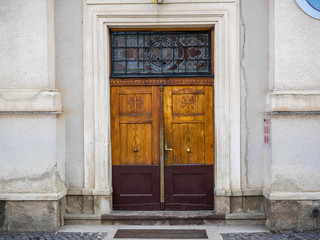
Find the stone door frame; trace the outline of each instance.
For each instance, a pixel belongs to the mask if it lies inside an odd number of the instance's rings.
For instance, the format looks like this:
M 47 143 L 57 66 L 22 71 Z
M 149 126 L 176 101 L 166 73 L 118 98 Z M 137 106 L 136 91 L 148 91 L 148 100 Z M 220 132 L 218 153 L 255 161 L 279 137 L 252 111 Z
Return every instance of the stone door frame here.
M 101 202 L 97 213 L 103 214 L 112 211 L 112 179 L 110 111 L 110 87 L 109 83 L 110 63 L 110 43 L 109 28 L 191 28 L 214 27 L 215 31 L 214 62 L 215 82 L 214 86 L 215 136 L 215 210 L 221 212 L 228 212 L 228 201 L 223 205 L 227 204 L 226 209 L 219 206 L 219 198 L 241 193 L 240 170 L 240 27 L 239 0 L 165 0 L 162 5 L 157 5 L 155 0 L 83 0 L 83 65 L 84 77 L 83 81 L 84 115 L 84 188 L 90 190 L 95 196 L 105 196 L 105 201 Z

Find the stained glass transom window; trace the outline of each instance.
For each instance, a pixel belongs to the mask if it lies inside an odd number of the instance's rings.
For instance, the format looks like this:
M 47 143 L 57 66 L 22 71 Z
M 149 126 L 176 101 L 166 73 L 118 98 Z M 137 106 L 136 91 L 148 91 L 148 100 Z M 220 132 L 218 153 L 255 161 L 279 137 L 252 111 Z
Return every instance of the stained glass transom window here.
M 211 31 L 196 31 L 192 32 L 111 32 L 112 42 L 112 77 L 128 77 L 161 76 L 208 76 L 212 75 L 211 64 Z

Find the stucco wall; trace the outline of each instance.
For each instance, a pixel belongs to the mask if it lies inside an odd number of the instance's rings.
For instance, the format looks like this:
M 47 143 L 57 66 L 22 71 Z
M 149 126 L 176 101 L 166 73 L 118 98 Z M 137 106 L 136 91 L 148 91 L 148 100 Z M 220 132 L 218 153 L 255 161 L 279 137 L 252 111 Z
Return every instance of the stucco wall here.
M 320 21 L 313 18 L 304 13 L 294 1 L 288 0 L 279 1 L 275 0 L 271 0 L 270 17 L 271 21 L 270 30 L 270 90 L 277 93 L 273 96 L 272 109 L 277 114 L 272 116 L 271 133 L 271 151 L 272 161 L 269 161 L 267 167 L 270 171 L 266 180 L 271 191 L 278 192 L 270 195 L 273 200 L 285 199 L 292 200 L 299 198 L 306 199 L 310 199 L 311 195 L 315 198 L 320 188 L 320 182 L 317 176 L 320 170 L 319 157 L 320 127 L 319 123 L 320 118 L 318 113 L 313 111 L 318 111 L 320 83 L 320 54 L 319 50 L 320 46 L 319 38 L 320 34 Z M 287 114 L 280 111 L 299 111 L 292 114 Z M 299 194 L 294 194 L 297 192 L 308 192 L 309 195 Z M 282 100 L 277 103 L 277 99 Z M 304 112 L 303 116 L 300 112 Z
M 61 109 L 60 93 L 55 90 L 54 38 L 53 23 L 53 0 L 36 0 L 32 1 L 14 0 L 0 1 L 0 34 L 1 38 L 0 51 L 0 167 L 0 198 L 6 200 L 13 200 L 22 199 L 26 196 L 33 198 L 29 193 L 39 193 L 36 197 L 46 197 L 47 193 L 57 199 L 56 192 L 64 192 L 64 177 L 65 173 L 64 152 L 64 117 L 57 114 Z
M 268 26 L 268 1 L 264 0 L 246 0 L 241 2 L 241 92 L 241 173 L 242 189 L 262 189 L 264 185 L 263 179 L 264 169 L 263 154 L 264 150 L 263 135 L 263 124 L 265 101 L 265 96 L 268 91 Z
M 55 0 L 55 32 L 56 54 L 56 75 L 57 87 L 62 94 L 63 106 L 63 110 L 66 120 L 66 183 L 67 187 L 83 187 L 83 98 L 82 87 L 83 83 L 82 78 L 82 0 Z
M 49 81 L 49 66 L 48 62 L 49 58 L 48 51 L 49 41 L 47 29 L 48 23 L 48 2 L 41 0 L 26 1 L 16 0 L 2 0 L 0 3 L 0 34 L 1 38 L 0 51 L 0 88 L 44 88 L 51 87 Z
M 320 89 L 320 76 L 319 71 L 320 67 L 320 63 L 319 59 L 320 55 L 319 51 L 320 47 L 320 43 L 319 39 L 320 33 L 320 21 L 305 14 L 293 0 L 283 0 L 279 1 L 274 1 L 274 25 L 275 63 L 274 61 L 275 72 L 274 76 L 275 88 L 280 89 Z
M 272 142 L 273 140 L 272 155 L 272 191 L 305 192 L 312 192 L 320 190 L 320 180 L 319 176 L 320 164 L 319 158 L 320 154 L 320 116 L 316 115 L 306 116 L 277 116 L 272 118 L 273 133 Z
M 1 155 L 0 162 L 0 167 L 1 171 L 0 178 L 0 192 L 9 193 L 44 192 L 56 192 L 63 189 L 64 173 L 64 132 L 61 128 L 63 125 L 63 115 L 57 120 L 55 115 L 51 116 L 37 115 L 0 115 L 0 151 Z

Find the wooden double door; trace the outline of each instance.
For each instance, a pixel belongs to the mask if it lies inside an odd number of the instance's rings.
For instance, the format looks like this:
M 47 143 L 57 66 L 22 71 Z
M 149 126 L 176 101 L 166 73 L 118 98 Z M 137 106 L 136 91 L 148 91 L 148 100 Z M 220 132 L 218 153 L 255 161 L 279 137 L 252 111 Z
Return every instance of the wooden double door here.
M 111 87 L 112 158 L 113 194 L 113 209 L 118 210 L 190 210 L 213 209 L 214 137 L 213 92 L 213 86 L 135 86 L 131 87 Z

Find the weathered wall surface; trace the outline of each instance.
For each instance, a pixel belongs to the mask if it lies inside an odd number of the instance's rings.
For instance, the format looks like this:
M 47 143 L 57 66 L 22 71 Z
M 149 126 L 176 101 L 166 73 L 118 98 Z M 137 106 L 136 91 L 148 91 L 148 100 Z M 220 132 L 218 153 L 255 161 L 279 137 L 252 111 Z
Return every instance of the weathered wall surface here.
M 320 153 L 320 115 L 310 115 L 308 116 L 298 115 L 296 116 L 275 116 L 272 120 L 273 141 L 272 148 L 272 173 L 271 190 L 274 191 L 301 192 L 315 192 L 320 190 L 320 178 L 318 177 L 320 168 L 320 163 L 319 159 Z
M 17 0 L 5 0 L 0 2 L 0 34 L 1 38 L 0 51 L 0 170 L 0 230 L 17 231 L 56 231 L 63 222 L 65 187 L 64 183 L 65 179 L 65 140 L 64 117 L 61 113 L 61 94 L 55 87 L 55 56 L 54 29 L 54 0 L 35 0 L 31 1 Z
M 61 110 L 60 94 L 55 88 L 54 41 L 53 20 L 53 0 L 42 0 L 28 1 L 14 0 L 12 1 L 1 1 L 0 9 L 0 33 L 2 33 L 0 57 L 1 61 L 0 74 L 0 110 L 1 144 L 0 148 L 1 156 L 0 161 L 1 171 L 0 175 L 1 183 L 1 193 L 36 192 L 56 192 L 63 189 L 64 173 L 64 122 L 63 117 L 55 114 Z
M 270 0 L 270 91 L 267 100 L 267 109 L 272 113 L 271 118 L 271 141 L 270 150 L 271 160 L 267 161 L 266 188 L 264 192 L 266 197 L 267 226 L 273 230 L 290 229 L 297 227 L 309 230 L 318 228 L 319 218 L 312 215 L 313 208 L 319 208 L 319 199 L 320 181 L 318 175 L 320 168 L 319 158 L 320 128 L 320 118 L 319 114 L 320 104 L 320 72 L 319 51 L 320 21 L 313 18 L 304 13 L 294 1 L 288 0 L 279 1 L 275 0 Z
M 0 3 L 0 36 L 6 36 L 1 38 L 0 51 L 0 80 L 0 88 L 45 88 L 52 85 L 52 79 L 49 75 L 50 71 L 48 49 L 50 38 L 48 38 L 48 8 L 47 1 L 39 0 L 28 1 L 14 0 L 2 0 Z M 52 50 L 54 50 L 54 45 Z
M 290 0 L 278 1 L 272 0 L 270 7 L 270 17 L 273 23 L 270 27 L 271 34 L 270 43 L 271 67 L 270 84 L 271 91 L 276 92 L 272 97 L 273 104 L 270 110 L 277 111 L 280 116 L 272 116 L 272 142 L 271 146 L 272 152 L 272 160 L 269 178 L 271 191 L 286 192 L 312 192 L 320 190 L 320 182 L 316 176 L 320 169 L 320 165 L 317 156 L 319 156 L 319 150 L 318 146 L 320 141 L 319 128 L 319 115 L 308 114 L 317 111 L 317 104 L 315 100 L 319 96 L 320 84 L 320 61 L 319 63 L 320 53 L 318 50 L 320 46 L 319 38 L 320 34 L 320 21 L 312 18 L 303 12 L 295 2 Z M 280 101 L 282 105 L 290 106 L 291 111 L 307 111 L 307 115 L 287 114 L 283 115 L 277 105 Z M 288 111 L 286 108 L 282 111 Z
M 319 39 L 320 33 L 320 24 L 319 20 L 313 18 L 304 13 L 294 1 L 290 0 L 283 0 L 279 1 L 274 1 L 274 23 L 273 27 L 274 35 L 274 44 L 275 60 L 274 65 L 275 69 L 274 76 L 274 86 L 278 89 L 309 89 L 311 90 L 320 88 L 320 76 L 319 71 L 320 67 L 320 63 L 319 59 L 320 55 L 319 51 L 320 47 L 320 43 Z
M 0 192 L 5 193 L 19 193 L 34 192 L 38 193 L 55 192 L 59 191 L 63 189 L 64 173 L 64 158 L 63 154 L 64 150 L 64 143 L 63 129 L 59 129 L 62 124 L 63 116 L 56 122 L 56 116 L 47 116 L 37 115 L 33 116 L 27 115 L 0 115 L 0 150 L 1 154 L 0 167 L 1 171 L 0 178 Z
M 241 170 L 242 174 L 241 179 L 243 189 L 262 189 L 264 185 L 263 178 L 264 165 L 263 160 L 263 123 L 265 103 L 265 96 L 268 91 L 268 38 L 269 34 L 268 27 L 268 1 L 262 0 L 247 0 L 241 2 L 241 92 Z
M 67 187 L 83 187 L 83 99 L 82 88 L 83 84 L 82 77 L 82 0 L 55 0 L 55 32 L 56 54 L 56 80 L 57 88 L 62 92 L 63 110 L 66 120 L 66 183 Z

